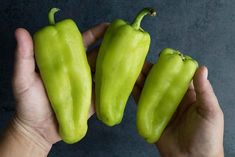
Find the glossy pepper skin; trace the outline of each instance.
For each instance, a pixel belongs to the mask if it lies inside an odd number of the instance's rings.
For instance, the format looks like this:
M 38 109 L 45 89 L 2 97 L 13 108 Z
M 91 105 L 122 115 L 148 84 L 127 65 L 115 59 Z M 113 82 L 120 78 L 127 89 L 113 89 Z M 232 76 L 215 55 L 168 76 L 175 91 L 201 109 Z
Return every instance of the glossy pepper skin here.
M 198 63 L 190 57 L 182 54 L 178 51 L 169 48 L 165 48 L 160 54 L 160 56 L 157 62 L 152 68 L 149 73 L 147 77 L 142 91 L 140 97 L 137 110 L 137 128 L 140 135 L 148 141 L 146 142 L 152 143 L 156 142 L 160 137 L 171 118 L 181 101 L 186 92 L 191 81 L 198 66 Z
M 50 25 L 43 28 L 36 32 L 33 37 L 35 50 L 36 61 L 51 104 L 59 124 L 59 133 L 62 139 L 67 143 L 75 143 L 84 137 L 87 131 L 87 122 L 91 101 L 92 82 L 90 68 L 87 59 L 81 33 L 78 29 L 74 21 L 70 19 L 66 19 L 57 23 L 54 22 L 54 15 L 58 10 L 57 8 L 53 8 L 49 13 L 49 19 Z
M 138 77 L 139 73 L 140 73 L 150 45 L 150 35 L 141 28 L 140 25 L 141 21 L 145 15 L 149 14 L 153 16 L 156 12 L 152 8 L 146 8 L 139 12 L 139 13 L 132 24 L 130 25 L 126 22 L 120 19 L 113 21 L 106 32 L 98 54 L 96 65 L 95 83 L 96 103 L 96 111 L 98 119 L 107 125 L 112 126 L 120 123 L 122 119 L 127 100 Z

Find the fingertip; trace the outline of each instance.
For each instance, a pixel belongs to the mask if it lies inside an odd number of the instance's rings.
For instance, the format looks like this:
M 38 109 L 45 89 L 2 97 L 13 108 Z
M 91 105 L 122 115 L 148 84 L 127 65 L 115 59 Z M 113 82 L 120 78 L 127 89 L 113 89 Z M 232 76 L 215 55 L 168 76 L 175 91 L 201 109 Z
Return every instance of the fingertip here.
M 204 76 L 205 78 L 204 73 L 204 67 L 199 67 L 196 71 L 193 78 L 193 82 L 194 88 L 197 93 L 200 93 L 201 89 L 202 91 L 203 86 L 204 82 L 203 84 L 204 80 Z
M 194 86 L 195 86 L 199 84 L 205 80 L 207 80 L 208 74 L 208 70 L 206 66 L 202 66 L 198 68 L 195 73 L 193 78 L 193 82 Z
M 95 27 L 101 30 L 104 29 L 102 30 L 106 30 L 110 24 L 110 23 L 107 22 L 103 22 L 101 23 L 96 26 Z
M 26 29 L 23 28 L 16 28 L 15 33 L 15 35 L 17 35 Z
M 107 29 L 109 24 L 107 22 L 103 22 L 103 23 L 98 24 L 95 26 L 86 31 L 82 34 L 83 36 L 84 45 L 86 48 L 93 44 L 97 41 L 102 38 L 106 30 Z
M 32 74 L 32 73 L 35 69 L 34 57 L 33 46 L 33 42 L 31 37 L 29 33 L 26 29 L 22 28 L 17 28 L 15 31 L 15 36 L 17 43 L 15 54 L 14 73 L 14 79 L 22 78 L 22 76 L 28 76 Z
M 19 55 L 27 56 L 31 56 L 33 52 L 33 42 L 30 34 L 26 29 L 22 28 L 17 28 L 15 31 L 15 37 L 17 42 L 17 46 L 16 51 L 17 51 L 16 55 L 21 54 Z
M 21 35 L 24 30 L 23 28 L 17 28 L 15 31 L 15 38 L 17 42 L 17 46 L 19 46 L 20 39 Z
M 20 39 L 20 38 L 25 36 L 29 36 L 29 34 L 27 30 L 23 28 L 17 28 L 15 31 L 15 35 L 16 39 Z
M 203 78 L 206 80 L 207 80 L 208 76 L 208 70 L 206 66 L 202 66 L 200 67 L 201 69 Z
M 21 32 L 23 28 L 17 28 L 15 31 L 15 37 L 18 37 L 18 34 Z
M 211 96 L 209 97 L 214 97 L 214 94 L 213 89 L 211 85 L 209 80 L 207 78 L 208 74 L 208 70 L 206 66 L 202 66 L 198 68 L 195 74 L 193 81 L 194 88 L 197 96 L 198 98 L 205 99 L 205 98 Z
M 99 24 L 95 27 L 99 30 L 95 30 L 101 33 L 104 33 L 107 28 L 109 27 L 110 23 L 106 22 L 103 22 Z M 99 36 L 101 35 L 98 33 L 96 33 L 100 35 Z

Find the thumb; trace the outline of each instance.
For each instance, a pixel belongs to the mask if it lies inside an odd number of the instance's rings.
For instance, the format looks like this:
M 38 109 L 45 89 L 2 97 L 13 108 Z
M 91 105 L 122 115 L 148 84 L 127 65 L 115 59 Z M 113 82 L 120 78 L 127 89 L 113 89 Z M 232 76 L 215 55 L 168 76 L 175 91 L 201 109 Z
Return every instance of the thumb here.
M 218 101 L 216 97 L 212 87 L 208 79 L 207 80 L 208 73 L 208 69 L 204 66 L 198 68 L 194 76 L 193 82 L 196 94 L 197 108 L 199 113 L 204 117 L 213 116 L 217 115 L 218 112 L 221 112 Z
M 28 88 L 31 81 L 33 77 L 33 75 L 35 71 L 35 65 L 33 49 L 33 42 L 31 37 L 28 31 L 22 28 L 18 28 L 15 32 L 15 36 L 17 43 L 17 45 L 15 55 L 15 61 L 13 79 L 13 90 L 18 93 L 20 93 Z

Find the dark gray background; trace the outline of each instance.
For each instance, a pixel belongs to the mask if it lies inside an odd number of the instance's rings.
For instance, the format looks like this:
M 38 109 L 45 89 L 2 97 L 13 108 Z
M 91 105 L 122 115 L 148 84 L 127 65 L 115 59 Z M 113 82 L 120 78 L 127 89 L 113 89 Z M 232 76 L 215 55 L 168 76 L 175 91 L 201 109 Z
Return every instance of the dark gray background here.
M 235 156 L 235 109 L 234 104 L 235 96 L 234 92 L 235 88 L 235 46 L 235 0 L 199 0 L 195 1 L 185 0 L 156 0 L 152 1 L 146 0 L 133 0 L 128 1 L 124 0 L 66 0 L 62 1 L 58 0 L 51 1 L 45 0 L 36 1 L 28 0 L 0 0 L 0 7 L 0 101 L 0 129 L 2 130 L 6 125 L 14 111 L 14 102 L 10 82 L 12 74 L 15 47 L 14 30 L 18 27 L 26 27 L 31 33 L 48 24 L 47 17 L 48 10 L 52 7 L 58 7 L 63 10 L 55 16 L 57 20 L 68 18 L 74 19 L 82 32 L 94 25 L 104 21 L 110 22 L 116 18 L 122 18 L 131 22 L 137 12 L 144 7 L 149 6 L 156 8 L 159 15 L 155 18 L 146 17 L 142 23 L 142 27 L 151 34 L 152 39 L 150 51 L 147 58 L 154 63 L 157 58 L 158 54 L 161 49 L 167 47 L 171 47 L 179 50 L 193 57 L 202 65 L 206 65 L 209 69 L 209 78 L 217 95 L 225 116 L 225 129 L 224 144 L 226 156 Z M 103 157 L 107 156 L 150 157 L 157 157 L 158 153 L 154 146 L 146 143 L 143 139 L 139 137 L 136 131 L 135 122 L 136 105 L 131 96 L 128 102 L 126 109 L 124 118 L 121 124 L 112 128 L 106 127 L 102 124 L 93 116 L 89 121 L 89 130 L 85 139 L 78 143 L 73 145 L 68 145 L 61 142 L 54 145 L 50 153 L 49 157 L 62 156 L 73 157 L 78 156 Z

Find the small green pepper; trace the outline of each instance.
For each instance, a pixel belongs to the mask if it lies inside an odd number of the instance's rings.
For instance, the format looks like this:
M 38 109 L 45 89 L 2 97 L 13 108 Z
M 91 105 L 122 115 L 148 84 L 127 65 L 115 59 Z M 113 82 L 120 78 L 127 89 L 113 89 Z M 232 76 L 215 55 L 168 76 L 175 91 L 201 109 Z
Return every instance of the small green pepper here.
M 139 12 L 134 21 L 131 25 L 124 21 L 120 19 L 113 21 L 106 32 L 98 54 L 96 66 L 95 82 L 96 102 L 96 112 L 99 119 L 108 126 L 112 126 L 121 122 L 126 104 L 129 96 L 143 66 L 150 44 L 150 35 L 141 28 L 140 24 L 144 16 L 148 14 L 153 16 L 157 13 L 153 9 L 149 8 L 145 8 Z
M 57 23 L 54 20 L 54 14 L 60 9 L 54 8 L 49 12 L 49 18 L 50 26 L 47 26 L 35 33 L 33 38 L 34 42 L 36 61 L 51 104 L 59 124 L 59 132 L 62 139 L 67 143 L 75 143 L 84 137 L 87 131 L 87 122 L 91 101 L 92 80 L 90 68 L 87 59 L 81 33 L 78 29 L 74 21 L 70 19 L 66 19 Z
M 183 97 L 186 92 L 194 74 L 198 66 L 198 63 L 190 57 L 182 54 L 178 51 L 172 49 L 166 48 L 160 54 L 160 56 L 157 62 L 152 68 L 149 73 L 147 77 L 142 91 L 140 97 L 137 110 L 137 128 L 140 135 L 148 141 L 146 142 L 152 143 L 156 142 L 160 137 L 171 118 L 181 101 Z

